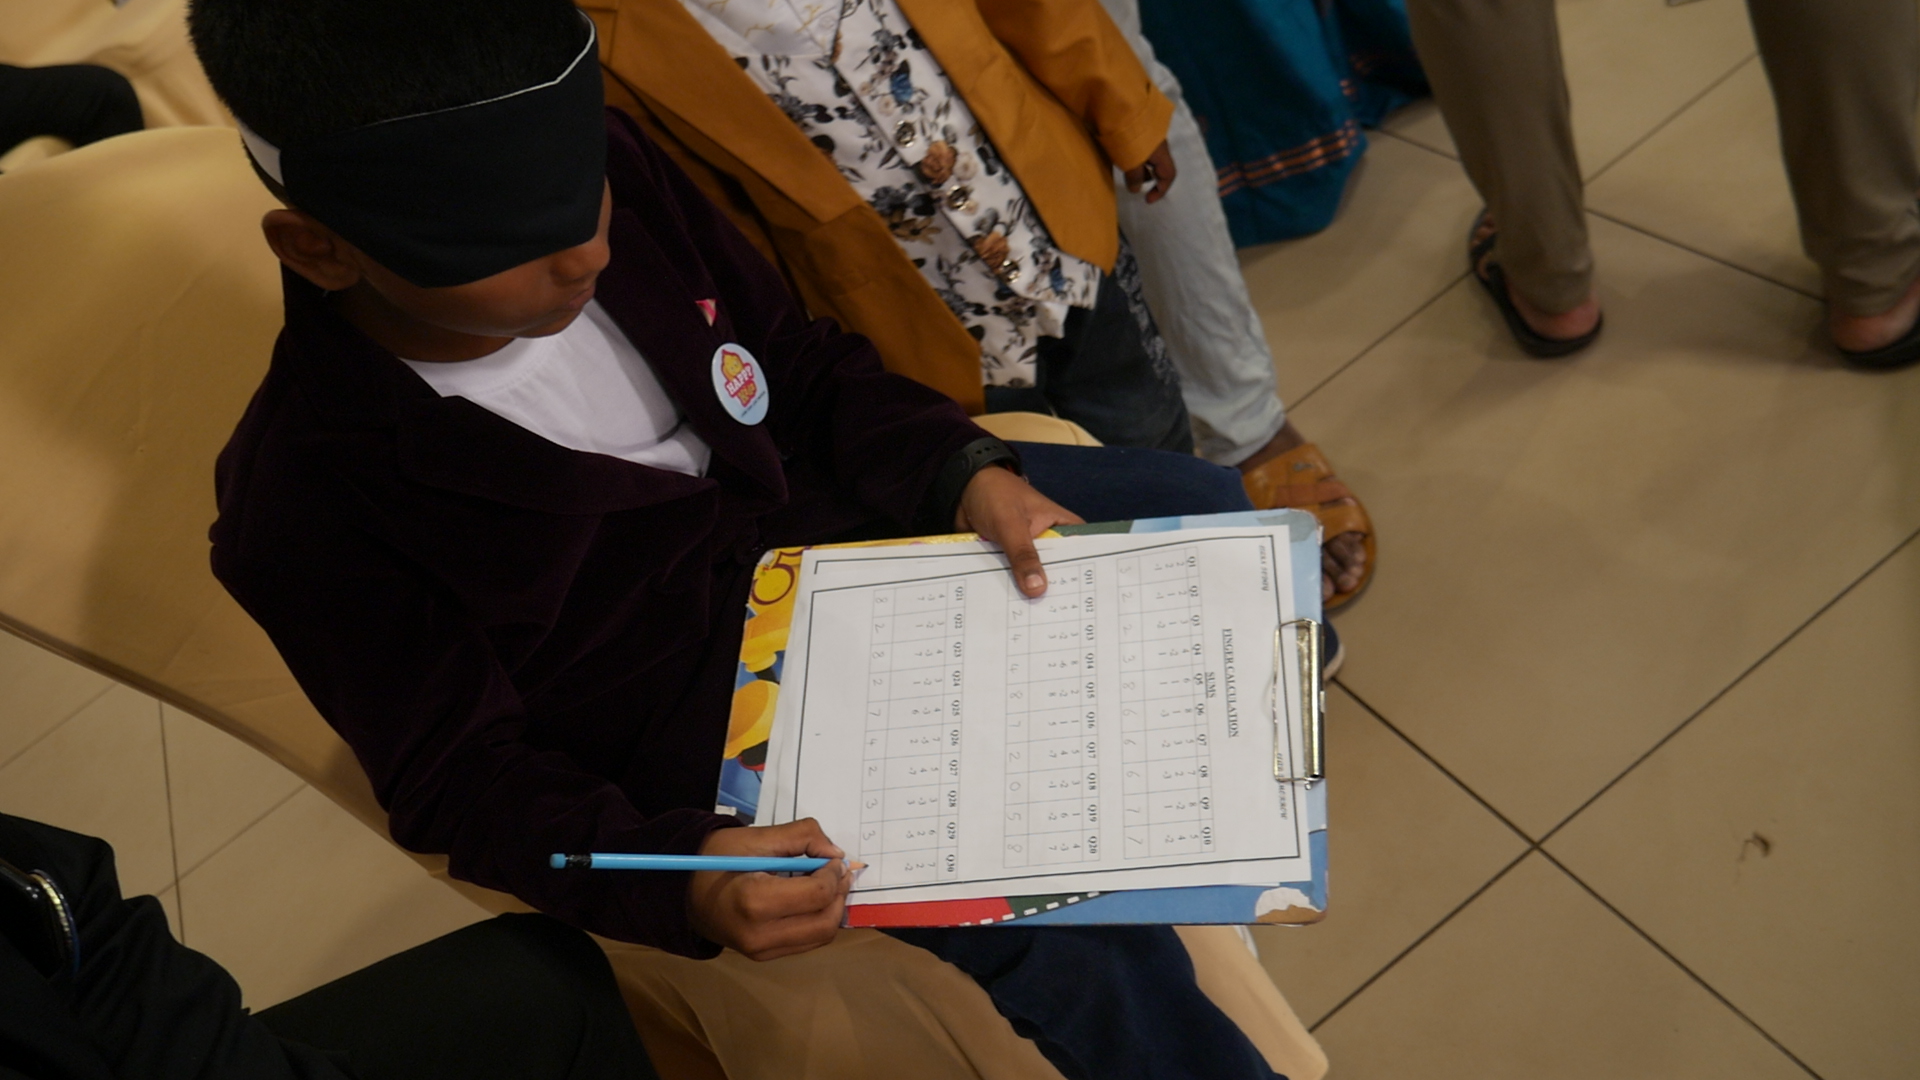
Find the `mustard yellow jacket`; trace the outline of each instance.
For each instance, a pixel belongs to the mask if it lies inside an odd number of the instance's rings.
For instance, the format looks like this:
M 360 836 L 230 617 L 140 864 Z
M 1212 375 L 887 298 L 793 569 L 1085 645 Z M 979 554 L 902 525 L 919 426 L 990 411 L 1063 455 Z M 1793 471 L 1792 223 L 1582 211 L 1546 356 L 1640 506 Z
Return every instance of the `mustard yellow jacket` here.
M 976 414 L 984 409 L 979 346 L 920 275 L 880 217 L 839 173 L 835 165 L 781 112 L 676 0 L 580 0 L 597 25 L 609 102 L 630 113 L 786 274 L 810 310 L 874 340 L 888 368 L 944 392 Z M 1110 167 L 1137 167 L 1165 137 L 1172 111 L 1097 0 L 897 0 L 993 142 L 1062 249 L 1110 270 L 1117 255 L 1118 227 Z

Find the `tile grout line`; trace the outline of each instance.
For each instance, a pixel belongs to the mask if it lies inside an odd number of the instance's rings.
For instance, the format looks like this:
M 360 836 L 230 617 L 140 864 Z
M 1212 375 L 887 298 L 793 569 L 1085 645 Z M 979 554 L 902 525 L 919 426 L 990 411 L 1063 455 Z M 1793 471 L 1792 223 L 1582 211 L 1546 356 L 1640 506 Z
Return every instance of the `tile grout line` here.
M 1335 683 L 1372 716 L 1418 755 L 1509 829 L 1531 846 L 1537 846 L 1540 841 L 1536 841 L 1524 830 L 1519 827 L 1389 720 L 1343 681 L 1336 678 Z
M 1526 848 L 1453 908 L 1309 1026 L 1309 1033 L 1315 1031 L 1470 905 L 1528 856 L 1539 849 L 1537 843 L 1387 719 L 1343 682 L 1335 679 L 1336 684 L 1383 726 L 1527 844 Z
M 1389 960 L 1377 971 L 1339 1001 L 1323 1015 L 1306 1028 L 1310 1034 L 1316 1031 L 1469 906 L 1535 850 L 1530 847 L 1514 858 L 1417 938 Z
M 0 769 L 5 769 L 52 735 L 75 717 L 113 691 L 119 684 L 109 679 L 108 685 L 52 725 L 46 730 L 4 760 L 0 760 Z
M 1332 381 L 1440 300 L 1461 283 L 1468 275 L 1468 271 L 1462 271 L 1431 296 L 1373 340 L 1303 393 L 1284 404 L 1285 410 L 1289 412 L 1303 404 Z
M 1777 642 L 1664 736 L 1635 759 L 1591 796 L 1540 837 L 1537 846 L 1543 846 L 1575 819 L 1731 692 L 1905 548 L 1920 538 L 1919 528 L 1899 542 Z
M 199 869 L 238 839 L 309 787 L 308 783 L 302 781 L 296 788 L 264 811 L 181 873 L 181 877 L 189 875 Z
M 1817 302 L 1824 302 L 1824 297 L 1708 252 L 1701 250 L 1681 241 L 1660 234 L 1605 211 L 1595 210 L 1590 207 L 1584 211 L 1590 215 L 1749 276 L 1765 283 L 1771 284 Z
M 1608 901 L 1592 887 L 1547 851 L 1543 845 L 1566 821 L 1562 822 L 1536 842 L 1388 720 L 1342 681 L 1336 680 L 1336 684 L 1390 731 L 1527 843 L 1528 847 L 1461 903 L 1389 961 L 1308 1028 L 1309 1032 L 1313 1032 L 1401 961 L 1496 883 L 1529 855 L 1538 853 L 1568 877 L 1675 966 L 1756 1031 L 1770 1044 L 1816 1080 L 1823 1080 L 1821 1076 L 1715 988 Z M 1756 668 L 1815 619 L 1901 550 L 1920 536 L 1920 529 L 1916 531 L 1875 563 L 1874 567 L 1850 584 L 1765 656 L 1755 663 Z M 1754 669 L 1750 668 L 1726 689 L 1730 689 Z M 1690 716 L 1681 726 L 1692 721 Z M 1592 803 L 1591 798 L 1581 809 Z M 1605 787 L 1594 798 L 1605 792 Z
M 1604 164 L 1591 175 L 1582 179 L 1583 199 L 1584 205 L 1584 189 L 1600 178 L 1686 112 L 1725 83 L 1749 64 L 1757 61 L 1758 55 L 1757 50 L 1735 64 L 1724 73 Z
M 1543 848 L 1535 847 L 1540 854 L 1630 929 L 1714 998 L 1758 1033 L 1771 1045 L 1815 1080 L 1824 1080 L 1820 1075 L 1724 995 L 1617 908 L 1595 889 Z
M 1454 154 L 1450 154 L 1438 148 L 1430 146 L 1397 132 L 1383 127 L 1372 129 L 1374 133 L 1391 138 L 1405 145 L 1422 150 L 1448 161 L 1459 164 L 1459 158 Z
M 163 782 L 167 807 L 170 859 L 173 870 L 173 887 L 175 894 L 175 904 L 179 922 L 177 936 L 181 944 L 186 944 L 186 926 L 184 912 L 185 905 L 179 888 L 180 878 L 178 843 L 171 785 L 170 756 L 168 752 L 167 729 L 164 705 L 154 699 L 155 715 L 160 735 Z

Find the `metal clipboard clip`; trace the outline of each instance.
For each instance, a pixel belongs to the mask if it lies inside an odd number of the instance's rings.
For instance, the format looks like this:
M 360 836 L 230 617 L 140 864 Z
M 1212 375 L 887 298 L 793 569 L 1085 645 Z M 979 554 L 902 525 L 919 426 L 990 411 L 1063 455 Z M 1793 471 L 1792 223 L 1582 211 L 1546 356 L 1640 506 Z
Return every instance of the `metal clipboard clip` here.
M 1324 779 L 1324 735 L 1325 699 L 1321 667 L 1323 632 L 1321 622 L 1302 618 L 1283 622 L 1274 632 L 1272 682 L 1269 694 L 1274 737 L 1273 774 L 1277 783 L 1305 782 L 1310 784 Z M 1293 628 L 1303 723 L 1303 749 L 1306 767 L 1302 775 L 1287 775 L 1286 711 L 1282 703 L 1284 681 L 1281 677 L 1285 635 L 1288 628 Z

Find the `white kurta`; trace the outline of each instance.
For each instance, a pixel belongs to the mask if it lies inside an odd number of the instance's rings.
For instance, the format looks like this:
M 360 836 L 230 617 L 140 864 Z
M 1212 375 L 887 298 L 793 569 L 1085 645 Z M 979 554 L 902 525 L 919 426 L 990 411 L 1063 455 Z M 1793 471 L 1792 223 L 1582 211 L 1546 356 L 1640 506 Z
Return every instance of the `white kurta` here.
M 557 335 L 516 339 L 489 356 L 462 362 L 403 361 L 443 397 L 460 396 L 548 440 L 574 450 L 604 454 L 687 475 L 703 475 L 712 451 L 694 432 L 638 350 L 595 300 L 590 302 L 569 327 Z

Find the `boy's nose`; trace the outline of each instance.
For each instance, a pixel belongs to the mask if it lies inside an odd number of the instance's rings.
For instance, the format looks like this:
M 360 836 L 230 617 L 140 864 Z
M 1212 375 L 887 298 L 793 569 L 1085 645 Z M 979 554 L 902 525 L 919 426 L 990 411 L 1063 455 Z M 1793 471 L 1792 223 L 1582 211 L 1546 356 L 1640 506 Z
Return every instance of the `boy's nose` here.
M 598 236 L 588 242 L 559 252 L 551 257 L 551 270 L 556 279 L 565 283 L 577 283 L 596 275 L 606 267 L 610 258 L 610 246 L 604 236 Z

